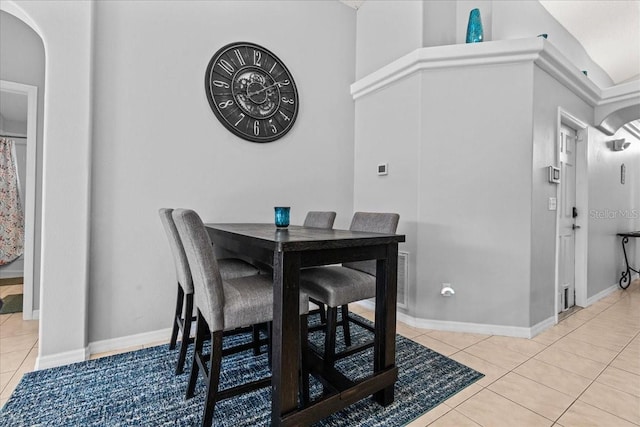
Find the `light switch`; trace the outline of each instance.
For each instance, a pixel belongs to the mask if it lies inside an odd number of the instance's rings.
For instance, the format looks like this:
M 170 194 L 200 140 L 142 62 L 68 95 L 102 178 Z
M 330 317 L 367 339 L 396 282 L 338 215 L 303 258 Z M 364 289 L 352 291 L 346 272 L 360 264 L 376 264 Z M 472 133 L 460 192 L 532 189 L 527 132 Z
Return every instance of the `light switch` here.
M 548 202 L 548 210 L 553 211 L 557 210 L 557 198 L 553 197 L 549 197 Z
M 377 174 L 380 175 L 387 175 L 388 173 L 388 164 L 386 163 L 382 163 L 377 165 Z

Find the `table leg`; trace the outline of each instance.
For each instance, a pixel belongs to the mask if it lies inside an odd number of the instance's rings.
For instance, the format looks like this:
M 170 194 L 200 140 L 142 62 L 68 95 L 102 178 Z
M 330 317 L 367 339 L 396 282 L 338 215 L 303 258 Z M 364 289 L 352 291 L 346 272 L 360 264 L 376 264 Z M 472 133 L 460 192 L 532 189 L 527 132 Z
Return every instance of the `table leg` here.
M 276 252 L 274 256 L 273 274 L 274 288 L 273 328 L 272 333 L 272 426 L 281 426 L 281 417 L 286 414 L 296 409 L 298 404 L 299 376 L 300 319 L 299 310 L 299 281 L 300 259 L 299 254 L 294 253 Z
M 395 366 L 396 311 L 397 295 L 397 273 L 398 247 L 397 243 L 388 245 L 386 259 L 377 261 L 376 278 L 375 334 L 374 345 L 374 374 L 389 368 Z M 394 386 L 392 385 L 375 393 L 374 397 L 375 401 L 384 406 L 390 405 L 394 399 Z
M 622 271 L 621 277 L 619 283 L 620 288 L 625 289 L 630 285 L 631 279 L 631 270 L 628 259 L 625 246 L 628 242 L 629 238 L 625 236 L 622 239 L 622 246 L 625 262 L 626 267 L 626 271 Z

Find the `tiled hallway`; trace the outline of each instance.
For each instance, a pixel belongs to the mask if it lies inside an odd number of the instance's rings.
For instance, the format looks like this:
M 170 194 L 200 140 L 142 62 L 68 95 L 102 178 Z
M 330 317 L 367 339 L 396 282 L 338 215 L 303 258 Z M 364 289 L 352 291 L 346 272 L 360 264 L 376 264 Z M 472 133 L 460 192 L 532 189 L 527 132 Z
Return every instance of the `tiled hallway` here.
M 485 374 L 484 378 L 433 409 L 409 425 L 413 426 L 510 426 L 640 426 L 640 281 L 636 280 L 627 291 L 618 290 L 606 298 L 572 315 L 561 323 L 530 340 L 504 337 L 417 329 L 398 322 L 398 333 L 463 363 Z M 0 316 L 0 404 L 4 404 L 24 373 L 33 369 L 37 351 L 38 321 L 23 322 L 20 313 Z M 352 310 L 370 319 L 373 313 L 354 305 Z

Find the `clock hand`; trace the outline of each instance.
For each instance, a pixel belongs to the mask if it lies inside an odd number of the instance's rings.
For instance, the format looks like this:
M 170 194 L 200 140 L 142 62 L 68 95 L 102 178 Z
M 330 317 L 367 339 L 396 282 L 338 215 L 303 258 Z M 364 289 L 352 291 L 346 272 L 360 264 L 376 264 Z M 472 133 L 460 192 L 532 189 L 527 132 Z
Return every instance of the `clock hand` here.
M 252 96 L 260 93 L 270 88 L 277 86 L 281 86 L 284 81 L 282 82 L 277 82 L 274 84 L 263 88 L 257 91 L 253 92 L 247 92 L 247 96 L 251 97 Z

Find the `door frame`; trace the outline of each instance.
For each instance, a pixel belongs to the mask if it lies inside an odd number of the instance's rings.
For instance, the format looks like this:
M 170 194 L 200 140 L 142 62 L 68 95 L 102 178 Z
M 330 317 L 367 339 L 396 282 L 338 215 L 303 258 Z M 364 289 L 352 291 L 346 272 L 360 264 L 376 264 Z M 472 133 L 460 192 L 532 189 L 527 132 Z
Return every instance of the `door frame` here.
M 587 303 L 588 231 L 588 133 L 588 125 L 559 106 L 557 116 L 555 154 L 555 166 L 559 167 L 560 147 L 560 129 L 563 124 L 576 130 L 577 135 L 576 152 L 576 206 L 581 214 L 577 217 L 576 224 L 581 227 L 575 235 L 575 306 L 586 307 Z M 555 267 L 554 324 L 558 324 L 558 310 L 560 286 L 559 279 L 559 233 L 559 209 L 556 213 L 555 254 Z M 561 205 L 561 195 L 560 188 L 558 184 L 556 191 L 557 206 Z
M 33 311 L 35 266 L 34 260 L 35 238 L 35 223 L 36 211 L 35 207 L 36 193 L 37 126 L 38 92 L 38 87 L 4 80 L 0 80 L 0 91 L 23 95 L 27 96 L 27 145 L 26 162 L 25 205 L 24 209 L 25 219 L 24 258 L 23 289 L 23 320 L 31 320 L 39 317 L 37 312 Z

